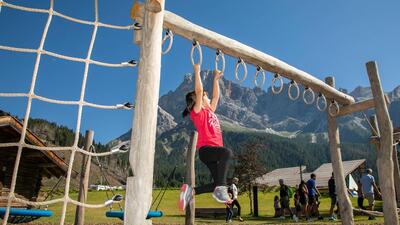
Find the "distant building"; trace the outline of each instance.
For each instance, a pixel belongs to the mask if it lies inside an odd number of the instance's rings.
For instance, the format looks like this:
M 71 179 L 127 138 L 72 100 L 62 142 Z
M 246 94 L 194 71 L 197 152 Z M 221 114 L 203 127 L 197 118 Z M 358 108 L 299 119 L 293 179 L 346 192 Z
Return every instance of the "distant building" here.
M 259 186 L 279 186 L 279 179 L 283 179 L 286 185 L 294 187 L 299 184 L 301 180 L 301 176 L 304 181 L 310 180 L 310 174 L 313 173 L 317 175 L 317 188 L 324 189 L 328 187 L 328 181 L 330 178 L 333 171 L 332 167 L 332 163 L 325 163 L 312 172 L 304 173 L 306 167 L 302 166 L 300 171 L 300 166 L 296 167 L 282 168 L 276 169 L 256 179 L 255 183 Z M 365 169 L 366 163 L 365 159 L 358 159 L 360 160 L 342 161 L 343 171 L 346 178 L 347 186 L 352 189 L 352 188 L 356 187 L 352 174 L 353 173 L 357 172 L 361 174 Z
M 18 175 L 15 190 L 15 195 L 19 198 L 32 201 L 36 201 L 41 187 L 42 187 L 42 179 L 54 177 L 58 178 L 66 175 L 68 164 L 56 154 L 52 151 L 45 151 L 37 150 L 27 147 L 23 147 L 18 170 Z M 7 204 L 7 198 L 11 183 L 18 147 L 16 146 L 11 146 L 9 147 L 0 147 L 0 207 L 5 207 Z M 0 117 L 0 143 L 18 143 L 21 136 L 23 125 L 19 120 L 9 115 L 1 114 Z M 43 141 L 28 129 L 27 128 L 26 134 L 25 143 L 35 146 L 43 147 L 47 147 Z M 12 202 L 12 207 L 27 207 L 22 203 L 16 202 Z M 72 177 L 77 177 L 77 172 L 72 170 Z

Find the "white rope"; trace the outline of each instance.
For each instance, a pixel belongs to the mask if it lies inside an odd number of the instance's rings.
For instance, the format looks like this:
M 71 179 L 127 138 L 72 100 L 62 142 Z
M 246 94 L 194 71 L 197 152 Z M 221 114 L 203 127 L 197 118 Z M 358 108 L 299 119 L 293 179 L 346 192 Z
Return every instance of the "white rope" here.
M 125 106 L 121 104 L 111 105 L 104 105 L 92 103 L 84 101 L 82 102 L 76 101 L 72 101 L 58 100 L 45 97 L 34 94 L 30 95 L 31 94 L 21 93 L 0 93 L 0 97 L 29 97 L 33 99 L 37 99 L 42 101 L 45 102 L 57 104 L 68 105 L 81 105 L 95 108 L 106 109 L 123 109 L 127 110 L 131 109 Z
M 300 95 L 300 90 L 298 85 L 296 81 L 292 80 L 289 85 L 288 91 L 288 95 L 291 100 L 293 100 L 293 101 L 298 99 Z M 292 94 L 292 88 L 294 87 L 296 91 L 296 95 L 294 97 Z
M 21 48 L 8 46 L 0 45 L 0 50 L 12 51 L 16 52 L 31 53 L 37 53 L 40 51 L 41 55 L 42 54 L 48 55 L 53 57 L 71 61 L 86 63 L 87 60 L 82 58 L 68 56 L 60 54 L 45 50 L 32 49 L 26 48 Z M 120 64 L 102 62 L 90 59 L 89 62 L 91 64 L 95 64 L 100 66 L 111 67 L 135 67 L 137 63 L 118 63 Z
M 256 87 L 262 88 L 263 84 L 264 85 L 266 77 L 265 71 L 259 66 L 257 66 L 256 72 L 254 78 L 254 83 Z M 261 82 L 259 85 L 258 81 L 258 78 L 261 73 Z
M 28 148 L 33 150 L 46 151 L 52 151 L 50 152 L 59 151 L 72 151 L 72 149 L 83 154 L 93 156 L 106 156 L 124 153 L 128 152 L 126 151 L 112 151 L 112 150 L 105 152 L 97 153 L 89 152 L 84 149 L 77 147 L 70 146 L 62 147 L 43 147 L 29 144 L 25 143 L 14 142 L 12 143 L 0 143 L 0 148 L 4 147 L 17 147 L 21 146 L 24 148 Z
M 338 115 L 340 111 L 340 108 L 338 103 L 334 100 L 333 99 L 329 105 L 328 110 L 328 114 L 329 112 L 330 116 L 334 117 Z
M 215 61 L 215 65 L 214 69 L 218 71 L 218 70 L 221 71 L 222 74 L 224 74 L 225 68 L 225 60 L 224 53 L 220 50 L 218 49 L 216 52 Z M 221 59 L 221 69 L 218 68 L 218 63 Z
M 162 41 L 162 45 L 167 41 L 165 40 L 169 39 L 169 42 L 167 47 L 166 50 L 162 51 L 162 54 L 167 54 L 171 49 L 173 42 L 174 38 L 173 40 L 174 35 L 173 37 L 173 33 L 172 31 L 168 29 L 165 33 L 165 36 L 164 36 Z
M 5 214 L 3 220 L 3 225 L 6 225 L 9 215 L 11 204 L 11 198 L 9 197 L 14 195 L 17 177 L 20 162 L 22 151 L 22 145 L 19 144 L 17 154 L 15 161 L 13 173 L 11 182 L 9 195 Z M 47 20 L 42 36 L 38 50 L 44 50 L 43 49 L 44 45 L 47 34 L 52 18 L 54 1 L 50 0 L 50 7 Z M 32 99 L 29 95 L 23 123 L 23 128 L 21 133 L 20 144 L 22 144 L 25 139 L 28 122 L 32 103 Z M 31 96 L 34 92 L 41 56 L 41 52 L 39 51 L 37 55 L 32 76 L 32 79 L 29 93 Z
M 305 87 L 304 91 L 303 92 L 303 100 L 305 103 L 305 104 L 309 105 L 313 103 L 315 100 L 315 95 L 314 91 L 310 88 L 309 87 Z M 311 97 L 311 99 L 308 99 L 307 96 L 308 92 Z
M 94 156 L 103 156 L 128 152 L 123 150 L 119 151 L 111 151 L 100 153 L 89 152 L 78 147 L 78 143 L 80 131 L 82 112 L 84 106 L 106 109 L 130 109 L 134 107 L 131 103 L 112 105 L 100 105 L 84 101 L 87 78 L 90 64 L 94 64 L 102 66 L 113 67 L 134 67 L 137 63 L 133 60 L 117 64 L 106 63 L 92 60 L 91 56 L 98 28 L 100 26 L 118 29 L 132 29 L 133 25 L 124 27 L 106 24 L 98 23 L 98 4 L 97 0 L 95 2 L 95 22 L 85 21 L 66 16 L 62 14 L 58 13 L 53 10 L 54 0 L 50 0 L 50 7 L 48 10 L 42 9 L 37 9 L 14 5 L 0 1 L 0 7 L 4 6 L 25 11 L 41 13 L 48 13 L 48 17 L 38 49 L 21 48 L 6 46 L 0 46 L 0 50 L 5 50 L 17 52 L 36 53 L 37 55 L 32 75 L 30 90 L 28 93 L 0 93 L 0 97 L 28 97 L 21 135 L 19 142 L 13 143 L 0 143 L 0 147 L 18 147 L 17 155 L 15 161 L 10 187 L 10 191 L 7 197 L 7 207 L 2 224 L 6 225 L 9 216 L 11 205 L 13 201 L 33 206 L 41 206 L 63 202 L 61 214 L 60 224 L 64 224 L 65 220 L 67 205 L 69 203 L 89 208 L 99 208 L 107 206 L 118 201 L 109 200 L 102 204 L 88 204 L 76 201 L 69 197 L 69 193 L 71 177 L 75 153 L 79 152 L 83 154 Z M 68 165 L 66 183 L 63 198 L 40 202 L 35 202 L 29 201 L 15 197 L 15 187 L 23 148 L 27 148 L 42 151 L 72 151 Z M 78 105 L 78 112 L 74 142 L 73 146 L 63 147 L 42 147 L 24 143 L 33 99 L 37 99 L 41 101 L 57 104 L 72 105 Z M 79 101 L 68 101 L 52 99 L 34 94 L 38 71 L 41 60 L 41 55 L 46 55 L 67 60 L 81 62 L 85 63 L 85 71 L 84 71 L 80 97 Z M 46 38 L 52 19 L 53 15 L 56 15 L 66 19 L 85 24 L 93 25 L 94 28 L 86 59 L 72 57 L 63 55 L 44 50 L 44 45 Z
M 316 104 L 318 110 L 322 112 L 326 110 L 327 106 L 328 106 L 327 101 L 325 97 L 322 93 L 320 93 L 317 99 Z M 323 107 L 321 107 L 321 99 L 323 103 Z
M 246 64 L 243 59 L 239 58 L 235 66 L 235 79 L 240 83 L 241 83 L 246 79 L 247 75 L 247 68 Z M 244 74 L 242 79 L 239 78 L 238 71 L 241 64 L 243 66 Z
M 98 0 L 95 0 L 95 22 L 90 43 L 89 46 L 85 63 L 85 67 L 84 71 L 82 84 L 80 98 L 79 102 L 81 103 L 84 101 L 86 85 L 90 63 L 89 63 L 97 33 L 98 25 Z M 72 148 L 70 159 L 67 175 L 65 189 L 64 194 L 68 200 L 69 196 L 70 182 L 71 178 L 73 163 L 76 151 Z M 79 104 L 78 111 L 77 121 L 75 133 L 75 137 L 73 146 L 76 147 L 78 146 L 79 137 L 80 133 L 81 121 L 83 108 L 83 104 Z M 62 215 L 60 220 L 60 224 L 63 225 L 65 221 L 65 219 L 68 201 L 64 201 L 62 209 Z
M 198 51 L 199 56 L 199 60 L 197 64 L 201 65 L 202 63 L 202 50 L 200 45 L 197 41 L 193 41 L 191 51 L 191 62 L 193 66 L 197 63 L 194 62 L 194 50 L 197 49 Z
M 0 97 L 28 97 L 29 95 L 30 94 L 22 93 L 0 93 Z
M 49 10 L 45 9 L 34 8 L 21 6 L 8 3 L 3 1 L 2 4 L 3 6 L 14 9 L 24 11 L 39 13 L 49 13 Z M 60 17 L 67 20 L 82 24 L 95 26 L 95 22 L 89 21 L 84 20 L 71 17 L 53 10 L 53 15 L 56 16 Z M 105 27 L 114 29 L 127 30 L 135 29 L 136 27 L 134 24 L 130 25 L 120 26 L 122 25 L 115 25 L 103 23 L 98 22 L 97 26 L 101 27 Z
M 283 85 L 283 81 L 282 77 L 278 74 L 276 73 L 274 76 L 273 81 L 272 79 L 271 89 L 274 94 L 280 94 L 278 93 L 282 92 L 284 86 Z M 279 82 L 279 86 L 277 89 L 275 85 L 278 80 Z

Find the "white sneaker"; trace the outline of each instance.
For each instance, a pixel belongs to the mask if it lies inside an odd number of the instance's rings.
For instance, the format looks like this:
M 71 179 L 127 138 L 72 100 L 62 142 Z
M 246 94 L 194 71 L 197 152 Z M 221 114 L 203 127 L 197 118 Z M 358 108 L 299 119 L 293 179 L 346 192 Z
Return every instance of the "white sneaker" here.
M 293 220 L 296 222 L 298 222 L 298 217 L 295 215 L 293 215 Z
M 285 216 L 281 216 L 280 219 L 284 220 L 285 218 Z
M 229 202 L 232 201 L 229 196 L 227 190 L 228 192 L 228 188 L 225 186 L 217 186 L 214 190 L 212 194 L 213 197 L 216 201 L 220 203 L 224 203 L 224 204 Z
M 183 184 L 181 188 L 181 192 L 180 197 L 178 204 L 178 206 L 181 211 L 184 211 L 187 205 L 191 200 L 193 196 L 192 197 L 193 191 L 193 190 L 191 186 L 187 184 Z

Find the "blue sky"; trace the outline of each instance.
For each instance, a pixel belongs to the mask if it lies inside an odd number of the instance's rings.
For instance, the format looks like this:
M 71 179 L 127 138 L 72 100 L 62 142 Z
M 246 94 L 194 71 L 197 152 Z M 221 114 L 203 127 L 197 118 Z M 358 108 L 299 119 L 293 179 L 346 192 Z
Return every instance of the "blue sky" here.
M 370 60 L 378 61 L 384 90 L 389 91 L 400 84 L 398 70 L 400 55 L 400 2 L 395 0 L 383 1 L 340 0 L 332 1 L 255 0 L 251 1 L 228 0 L 224 1 L 203 0 L 199 1 L 177 0 L 166 0 L 166 9 L 175 13 L 197 24 L 239 41 L 280 59 L 321 79 L 328 75 L 335 75 L 337 86 L 351 90 L 358 86 L 369 86 L 365 63 Z M 137 68 L 108 68 L 92 65 L 90 66 L 85 99 L 89 102 L 112 105 L 128 101 L 134 102 Z M 49 56 L 43 56 L 39 69 L 35 92 L 39 95 L 51 98 L 66 100 L 79 100 L 84 64 L 56 59 Z M 31 48 L 37 48 L 47 19 L 47 14 L 28 13 L 3 7 L 0 14 L 0 45 Z M 85 58 L 90 40 L 93 27 L 74 23 L 54 16 L 45 44 L 45 49 L 50 51 L 71 56 Z M 30 85 L 36 55 L 31 53 L 15 53 L 0 50 L 0 92 L 28 92 Z M 99 28 L 92 56 L 96 60 L 113 63 L 118 63 L 139 57 L 138 47 L 132 43 L 133 31 Z M 130 129 L 132 121 L 132 111 L 119 110 L 115 111 L 84 107 L 81 132 L 87 129 L 94 129 L 96 141 L 106 142 L 120 135 Z M 191 42 L 176 36 L 171 52 L 162 58 L 161 95 L 176 88 L 182 81 L 184 74 L 192 71 L 189 57 Z M 77 113 L 77 107 L 51 104 L 33 100 L 31 117 L 44 118 L 75 129 Z M 129 12 L 132 1 L 121 0 L 117 1 L 98 1 L 100 22 L 123 25 L 131 24 Z M 94 20 L 94 1 L 55 1 L 55 10 L 70 16 L 87 20 Z M 22 118 L 25 112 L 26 98 L 0 98 L 0 108 Z M 22 1 L 8 0 L 9 3 L 39 8 L 49 8 L 49 0 Z M 203 48 L 203 69 L 213 68 L 215 50 Z M 235 59 L 227 56 L 227 67 L 225 73 L 227 79 L 234 80 L 233 72 Z M 255 69 L 249 65 L 249 76 L 244 86 L 253 87 L 251 82 Z M 270 86 L 271 74 L 267 72 L 267 82 L 264 88 Z

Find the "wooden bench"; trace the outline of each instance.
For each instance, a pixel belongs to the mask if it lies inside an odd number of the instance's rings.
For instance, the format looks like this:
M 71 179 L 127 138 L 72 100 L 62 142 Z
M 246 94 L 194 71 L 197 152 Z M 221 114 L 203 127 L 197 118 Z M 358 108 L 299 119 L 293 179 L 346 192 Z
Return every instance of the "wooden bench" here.
M 195 211 L 195 217 L 200 218 L 214 218 L 221 217 L 225 218 L 226 216 L 226 208 L 196 208 Z M 234 214 L 233 217 L 237 216 L 237 208 L 234 208 L 233 210 Z

